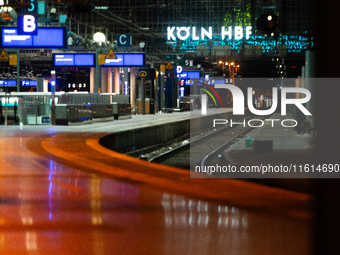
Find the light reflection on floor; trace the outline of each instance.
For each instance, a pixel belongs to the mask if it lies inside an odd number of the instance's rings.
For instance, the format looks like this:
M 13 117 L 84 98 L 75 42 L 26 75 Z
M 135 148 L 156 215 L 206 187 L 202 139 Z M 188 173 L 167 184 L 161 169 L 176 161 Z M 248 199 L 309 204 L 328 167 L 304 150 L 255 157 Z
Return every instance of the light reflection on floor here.
M 154 189 L 142 184 L 117 181 L 64 165 L 40 154 L 36 154 L 26 148 L 26 144 L 32 137 L 28 136 L 16 137 L 0 138 L 0 254 L 204 254 L 297 254 L 301 255 L 309 253 L 309 222 L 288 218 L 283 218 L 274 214 L 254 212 L 223 204 L 217 204 L 173 194 L 163 191 Z

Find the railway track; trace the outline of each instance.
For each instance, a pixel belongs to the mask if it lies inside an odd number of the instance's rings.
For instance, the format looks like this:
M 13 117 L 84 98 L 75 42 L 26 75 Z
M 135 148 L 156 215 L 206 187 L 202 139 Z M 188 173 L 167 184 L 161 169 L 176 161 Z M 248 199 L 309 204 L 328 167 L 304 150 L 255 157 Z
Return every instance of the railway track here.
M 247 135 L 249 135 L 258 128 L 245 127 L 229 127 L 229 126 L 210 134 L 208 134 L 201 138 L 192 142 L 173 149 L 166 152 L 149 160 L 149 162 L 153 162 L 182 168 L 190 170 L 190 166 L 200 166 L 202 170 L 207 166 L 211 166 L 216 164 L 223 165 L 229 164 L 223 156 L 224 151 L 230 146 Z M 289 179 L 255 179 L 250 177 L 245 180 L 271 186 L 307 193 L 311 193 L 311 184 L 306 180 L 297 180 L 293 181 Z M 211 174 L 216 178 L 234 178 L 233 174 L 219 173 Z
M 251 132 L 257 128 L 248 127 L 244 127 L 241 125 L 232 127 L 228 126 L 222 129 L 212 133 L 204 136 L 194 141 L 168 151 L 162 154 L 150 159 L 149 162 L 153 162 L 187 169 L 190 169 L 190 165 L 199 165 L 204 166 L 204 164 L 211 164 L 214 160 L 218 160 L 220 154 L 236 141 L 240 139 L 247 134 Z

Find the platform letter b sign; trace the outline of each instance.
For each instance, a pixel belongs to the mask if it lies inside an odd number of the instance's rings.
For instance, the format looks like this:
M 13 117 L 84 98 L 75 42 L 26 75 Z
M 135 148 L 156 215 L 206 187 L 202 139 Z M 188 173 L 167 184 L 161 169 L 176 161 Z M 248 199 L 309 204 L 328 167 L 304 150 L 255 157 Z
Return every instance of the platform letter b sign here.
M 36 26 L 35 17 L 31 15 L 25 15 L 24 17 L 23 24 L 23 28 L 24 32 L 29 32 L 27 33 L 33 32 L 36 28 Z
M 31 15 L 26 15 L 22 16 L 19 16 L 18 19 L 18 34 L 21 35 L 36 35 L 37 33 L 37 20 L 35 16 Z

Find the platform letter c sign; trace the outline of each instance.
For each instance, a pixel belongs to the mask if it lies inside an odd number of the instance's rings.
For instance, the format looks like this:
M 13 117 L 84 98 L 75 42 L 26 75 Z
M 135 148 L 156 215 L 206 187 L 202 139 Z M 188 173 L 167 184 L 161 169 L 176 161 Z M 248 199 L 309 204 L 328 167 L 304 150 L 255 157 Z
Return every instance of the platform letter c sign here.
M 119 39 L 120 44 L 125 45 L 127 43 L 126 39 L 126 35 L 121 35 Z
M 119 47 L 130 47 L 131 45 L 131 36 L 127 34 L 123 34 L 119 35 L 116 35 L 117 45 Z

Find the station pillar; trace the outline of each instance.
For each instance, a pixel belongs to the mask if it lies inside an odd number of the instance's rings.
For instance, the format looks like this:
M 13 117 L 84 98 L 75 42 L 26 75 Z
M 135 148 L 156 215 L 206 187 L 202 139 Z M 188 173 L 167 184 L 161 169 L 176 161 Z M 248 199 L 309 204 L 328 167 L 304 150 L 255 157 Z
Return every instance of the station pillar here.
M 176 82 L 175 84 L 176 79 L 173 78 L 175 77 L 174 70 L 173 70 L 166 72 L 166 77 L 167 77 L 166 81 L 165 96 L 165 107 L 168 108 L 175 108 L 176 106 L 177 97 Z
M 96 58 L 95 62 L 96 60 L 95 75 L 95 82 L 94 91 L 95 93 L 100 92 L 101 92 L 101 71 L 102 69 L 98 61 L 98 54 L 100 53 L 100 49 L 98 47 L 96 50 Z
M 107 93 L 113 93 L 113 86 L 112 71 L 112 67 L 108 67 L 107 70 L 107 80 L 108 88 Z
M 100 86 L 101 90 L 100 89 L 101 93 L 105 93 L 108 92 L 108 79 L 107 75 L 108 71 L 107 68 L 102 68 L 101 71 L 101 82 Z
M 142 77 L 139 81 L 139 87 L 138 92 L 139 90 L 139 96 L 141 103 L 141 114 L 144 115 L 145 115 L 145 79 L 143 78 Z
M 129 91 L 130 81 L 129 69 L 128 67 L 124 67 L 123 69 L 122 67 L 123 72 L 122 79 L 122 83 L 121 81 L 122 87 L 121 94 L 125 95 L 129 95 Z
M 37 92 L 45 92 L 44 89 L 44 78 L 37 78 Z
M 20 92 L 20 74 L 19 76 L 20 72 L 20 52 L 18 48 L 17 53 L 17 80 L 16 78 L 17 84 L 17 92 Z
M 136 107 L 136 68 L 131 68 L 130 77 L 130 99 L 131 107 Z
M 120 94 L 120 78 L 119 67 L 114 67 L 114 93 L 119 94 Z
M 157 84 L 157 93 L 158 111 L 161 111 L 165 106 L 165 93 L 164 89 L 165 77 L 164 73 L 160 73 L 160 76 L 158 77 Z
M 96 68 L 92 67 L 90 69 L 90 93 L 94 93 L 95 91 L 95 76 L 96 74 L 95 69 Z
M 102 68 L 101 71 L 101 93 L 112 93 L 112 68 L 110 67 L 106 67 L 108 68 Z

